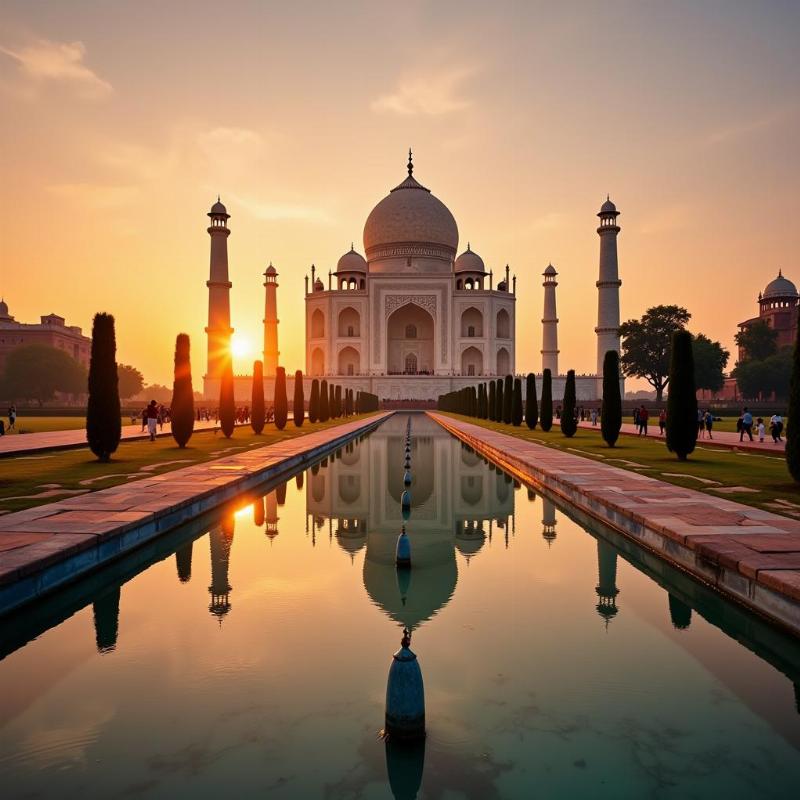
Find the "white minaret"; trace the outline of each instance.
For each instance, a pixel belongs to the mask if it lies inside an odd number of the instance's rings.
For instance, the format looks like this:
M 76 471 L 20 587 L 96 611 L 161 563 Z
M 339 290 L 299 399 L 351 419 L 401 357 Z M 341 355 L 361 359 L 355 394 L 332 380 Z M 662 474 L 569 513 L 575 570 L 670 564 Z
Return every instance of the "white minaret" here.
M 598 289 L 598 321 L 595 330 L 597 337 L 597 375 L 602 376 L 603 363 L 606 352 L 610 350 L 620 351 L 620 343 L 619 328 L 620 324 L 619 291 L 621 284 L 618 274 L 617 243 L 617 235 L 621 231 L 615 220 L 619 214 L 613 202 L 607 197 L 598 214 L 600 225 L 597 229 L 600 239 L 599 277 L 596 285 Z
M 264 331 L 264 348 L 263 353 L 264 359 L 263 364 L 265 376 L 274 377 L 277 371 L 279 354 L 278 343 L 277 290 L 278 286 L 277 281 L 278 274 L 276 268 L 270 263 L 264 274 L 265 280 L 265 316 L 263 321 Z
M 544 289 L 544 296 L 542 346 L 542 370 L 549 368 L 553 377 L 558 376 L 558 320 L 556 308 L 556 288 L 558 284 L 556 280 L 557 271 L 550 263 L 543 273 L 544 279 L 543 285 Z
M 219 198 L 208 213 L 211 223 L 207 230 L 210 236 L 210 272 L 207 284 L 209 298 L 207 336 L 208 349 L 206 377 L 218 380 L 222 374 L 225 358 L 229 356 L 231 336 L 233 331 L 230 325 L 230 290 L 232 285 L 229 279 L 228 266 L 227 239 L 230 233 L 227 223 L 229 216 Z

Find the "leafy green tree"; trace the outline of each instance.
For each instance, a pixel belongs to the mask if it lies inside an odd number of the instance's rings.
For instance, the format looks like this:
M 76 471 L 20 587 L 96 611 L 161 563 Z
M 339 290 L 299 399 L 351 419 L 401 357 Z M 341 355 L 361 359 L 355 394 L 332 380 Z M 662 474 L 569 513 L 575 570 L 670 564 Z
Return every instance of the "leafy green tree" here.
M 786 397 L 789 391 L 790 378 L 792 370 L 792 348 L 786 347 L 762 360 L 749 359 L 738 364 L 732 373 L 743 396 L 752 399 L 770 395 L 774 392 L 777 397 Z
M 86 425 L 87 438 L 90 448 L 100 462 L 108 462 L 118 446 L 121 436 L 121 413 L 118 386 L 116 355 L 115 322 L 112 315 L 105 313 L 97 313 L 93 321 L 91 355 L 88 382 L 89 395 L 88 399 Z
M 620 334 L 623 339 L 620 363 L 623 373 L 629 376 L 642 378 L 652 385 L 656 392 L 656 401 L 661 402 L 665 388 L 669 381 L 670 356 L 672 337 L 676 331 L 684 329 L 691 316 L 687 309 L 674 305 L 659 305 L 648 309 L 640 320 L 631 319 L 620 325 Z
M 319 422 L 325 422 L 330 418 L 329 397 L 329 393 L 327 381 L 326 379 L 322 379 L 320 386 Z
M 529 429 L 535 429 L 538 422 L 539 411 L 538 407 L 535 374 L 529 373 L 526 378 L 525 420 L 526 424 Z
M 276 371 L 274 391 L 274 421 L 277 429 L 281 430 L 285 427 L 288 417 L 288 403 L 286 387 L 286 377 L 285 368 L 281 367 L 277 367 Z
M 553 419 L 552 380 L 551 370 L 545 368 L 543 372 L 542 391 L 540 421 L 540 426 L 544 432 L 549 432 L 552 427 Z
M 137 369 L 129 365 L 118 364 L 118 375 L 119 395 L 121 399 L 128 399 L 140 393 L 144 386 L 143 374 Z
M 220 391 L 219 414 L 220 427 L 223 434 L 226 438 L 230 438 L 233 434 L 235 427 L 236 408 L 235 404 L 234 383 L 232 361 L 230 354 L 228 354 L 223 357 Z
M 605 353 L 603 365 L 602 401 L 601 412 L 601 433 L 602 437 L 609 447 L 614 447 L 620 433 L 622 421 L 622 407 L 620 387 L 619 360 L 619 355 L 616 350 L 610 350 Z
M 569 370 L 567 374 L 564 393 L 562 411 L 560 422 L 562 432 L 566 437 L 570 438 L 575 435 L 577 429 L 576 410 L 576 389 L 575 374 L 574 370 Z
M 668 449 L 676 454 L 679 460 L 684 461 L 695 449 L 697 434 L 697 409 L 696 390 L 694 379 L 695 374 L 692 343 L 692 335 L 687 331 L 682 330 L 674 332 L 671 354 L 667 408 L 667 422 L 666 441 Z
M 513 390 L 513 379 L 511 375 L 507 375 L 505 378 L 503 390 L 503 412 L 502 421 L 506 424 L 511 424 L 512 418 Z
M 82 394 L 86 392 L 87 373 L 84 367 L 63 350 L 45 345 L 28 345 L 14 348 L 7 356 L 3 383 L 3 395 L 15 399 L 35 400 L 40 406 L 54 397 L 57 391 L 72 394 Z
M 295 374 L 293 404 L 293 421 L 296 427 L 302 427 L 305 416 L 305 403 L 303 381 L 303 371 L 297 370 Z
M 800 326 L 792 355 L 791 381 L 789 393 L 789 404 L 786 425 L 786 456 L 788 469 L 792 477 L 796 482 L 800 482 Z
M 315 377 L 312 381 L 310 398 L 309 403 L 309 423 L 315 423 L 319 420 L 320 406 L 320 393 L 319 380 Z
M 257 359 L 254 363 L 253 370 L 251 402 L 251 427 L 256 435 L 260 435 L 265 425 L 266 418 L 263 375 L 263 362 Z
M 179 334 L 176 339 L 174 362 L 174 378 L 172 399 L 170 409 L 170 418 L 171 430 L 173 437 L 180 448 L 185 448 L 193 433 L 195 418 L 190 356 L 190 340 L 188 334 Z
M 742 350 L 742 361 L 751 360 L 761 361 L 775 354 L 778 349 L 777 341 L 778 337 L 778 331 L 768 325 L 767 320 L 757 320 L 741 330 L 734 337 L 736 345 Z
M 698 389 L 705 389 L 715 392 L 721 390 L 724 384 L 724 371 L 731 354 L 718 341 L 713 341 L 703 334 L 698 334 L 694 336 L 693 346 L 695 369 L 695 384 Z
M 514 380 L 511 416 L 511 423 L 515 426 L 520 426 L 522 422 L 523 416 L 522 389 L 522 383 L 521 378 L 515 378 Z

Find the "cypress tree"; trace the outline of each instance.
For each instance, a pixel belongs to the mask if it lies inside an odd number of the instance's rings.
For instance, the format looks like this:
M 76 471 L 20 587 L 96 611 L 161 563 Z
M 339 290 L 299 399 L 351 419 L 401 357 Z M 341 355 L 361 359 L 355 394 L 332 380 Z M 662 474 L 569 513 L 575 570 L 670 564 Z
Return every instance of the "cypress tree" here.
M 792 477 L 795 481 L 800 482 L 800 327 L 798 327 L 798 334 L 793 353 L 792 370 L 790 386 L 788 411 L 786 421 L 786 454 L 787 466 Z
M 487 416 L 486 411 L 487 411 L 486 384 L 482 382 L 479 386 L 479 407 L 480 405 L 479 415 L 481 419 L 486 419 Z
M 487 418 L 491 421 L 495 421 L 496 417 L 495 415 L 496 403 L 496 386 L 495 381 L 489 381 L 489 389 L 487 414 Z
M 88 400 L 86 422 L 86 433 L 89 446 L 100 462 L 108 462 L 118 446 L 121 436 L 121 417 L 116 356 L 115 324 L 113 315 L 105 313 L 99 313 L 94 316 L 92 334 L 91 357 L 88 378 Z
M 533 373 L 529 373 L 526 378 L 525 420 L 526 424 L 529 429 L 535 429 L 538 422 L 538 407 L 535 376 Z
M 342 398 L 342 389 L 341 385 L 336 385 L 335 390 L 335 401 L 336 417 L 338 418 L 342 417 L 343 413 Z
M 328 385 L 326 379 L 322 379 L 320 386 L 319 409 L 319 422 L 326 422 L 330 417 L 329 400 Z
M 174 376 L 173 391 L 170 416 L 172 435 L 179 447 L 184 448 L 192 435 L 195 419 L 190 357 L 190 340 L 187 334 L 179 334 L 176 339 L 174 363 Z
M 361 411 L 361 393 L 358 389 L 355 396 L 355 413 L 360 415 Z
M 495 398 L 495 422 L 503 422 L 503 391 L 504 387 L 502 377 L 495 380 L 496 387 Z
M 285 427 L 288 417 L 288 403 L 286 387 L 286 377 L 285 368 L 281 367 L 277 367 L 275 379 L 274 398 L 274 421 L 277 429 L 281 430 Z
M 622 421 L 622 406 L 620 390 L 619 369 L 619 353 L 615 350 L 610 350 L 605 353 L 603 365 L 603 384 L 601 414 L 601 431 L 602 437 L 609 447 L 614 447 L 620 433 Z
M 552 429 L 553 417 L 552 388 L 552 377 L 550 369 L 544 369 L 543 374 L 540 425 L 544 432 L 548 432 Z
M 567 373 L 560 424 L 562 432 L 566 437 L 571 438 L 575 434 L 577 429 L 576 412 L 576 393 L 575 374 L 574 370 L 569 370 Z
M 219 415 L 220 427 L 222 432 L 226 438 L 230 438 L 234 432 L 235 424 L 235 404 L 233 372 L 231 355 L 228 353 L 223 357 L 222 372 L 220 388 Z
M 506 424 L 511 424 L 512 420 L 513 388 L 513 379 L 511 375 L 506 375 L 503 390 L 502 421 Z
M 694 371 L 694 362 L 691 332 L 680 330 L 673 334 L 668 386 L 666 443 L 669 450 L 675 453 L 680 461 L 685 461 L 687 457 L 695 448 L 697 433 L 697 406 Z
M 330 419 L 334 419 L 337 417 L 336 408 L 335 385 L 331 383 L 328 387 L 328 415 Z
M 301 370 L 297 370 L 295 374 L 293 405 L 293 420 L 296 427 L 302 427 L 305 416 L 305 403 L 303 381 L 303 374 Z
M 263 375 L 263 362 L 259 360 L 255 360 L 253 367 L 253 377 L 251 401 L 251 427 L 256 435 L 260 435 L 263 430 L 266 420 Z
M 312 423 L 316 423 L 319 418 L 319 407 L 320 399 L 319 380 L 315 377 L 312 381 L 311 391 L 309 405 L 309 421 Z
M 520 426 L 523 418 L 522 389 L 522 383 L 521 378 L 515 378 L 514 381 L 512 406 L 511 421 L 514 426 Z

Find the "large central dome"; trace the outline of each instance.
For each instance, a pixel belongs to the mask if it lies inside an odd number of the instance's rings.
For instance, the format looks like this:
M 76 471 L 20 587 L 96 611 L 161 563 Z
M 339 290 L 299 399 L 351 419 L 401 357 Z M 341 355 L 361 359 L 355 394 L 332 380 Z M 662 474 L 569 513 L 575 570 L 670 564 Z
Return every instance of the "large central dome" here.
M 451 211 L 412 176 L 413 166 L 409 160 L 409 173 L 407 178 L 376 205 L 368 217 L 364 229 L 364 244 L 367 260 L 417 256 L 438 258 L 453 261 L 458 245 L 458 228 Z

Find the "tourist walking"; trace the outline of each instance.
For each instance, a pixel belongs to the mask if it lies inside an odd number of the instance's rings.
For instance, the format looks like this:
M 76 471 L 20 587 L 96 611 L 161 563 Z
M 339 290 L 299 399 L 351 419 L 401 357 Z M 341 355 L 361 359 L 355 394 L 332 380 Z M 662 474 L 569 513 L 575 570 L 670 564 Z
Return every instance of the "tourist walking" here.
M 597 409 L 593 408 L 592 408 L 590 413 L 591 417 L 591 422 L 593 426 L 597 426 L 597 420 L 598 414 Z
M 757 420 L 757 432 L 760 443 L 764 443 L 765 439 L 765 434 L 766 430 L 763 418 L 759 417 Z
M 147 426 L 147 406 L 141 411 L 141 431 L 139 432 L 143 432 Z
M 770 430 L 774 443 L 782 442 L 781 435 L 783 428 L 783 421 L 781 416 L 779 413 L 775 413 L 770 419 Z
M 749 436 L 749 440 L 753 442 L 752 426 L 753 428 L 753 418 L 752 414 L 746 406 L 742 412 L 741 420 L 740 441 L 743 441 L 745 433 Z
M 663 436 L 665 431 L 667 414 L 666 416 L 666 409 L 662 408 L 659 415 L 659 423 L 660 435 Z
M 704 433 L 705 427 L 704 422 L 705 416 L 703 410 L 698 408 L 697 415 L 697 432 L 698 438 L 704 438 Z
M 712 432 L 713 424 L 714 420 L 713 415 L 709 408 L 705 413 L 704 417 L 705 429 L 708 435 L 708 439 L 713 439 Z
M 633 423 L 635 428 L 639 431 L 639 407 L 634 407 L 633 412 Z
M 8 416 L 9 422 L 8 431 L 14 430 L 17 417 L 17 413 L 16 406 L 12 404 L 8 410 Z
M 648 433 L 648 425 L 649 413 L 643 404 L 638 411 L 639 435 L 644 434 L 646 437 Z
M 155 441 L 159 416 L 159 411 L 158 406 L 155 400 L 151 400 L 145 412 L 146 415 L 148 432 L 150 436 L 150 441 Z

